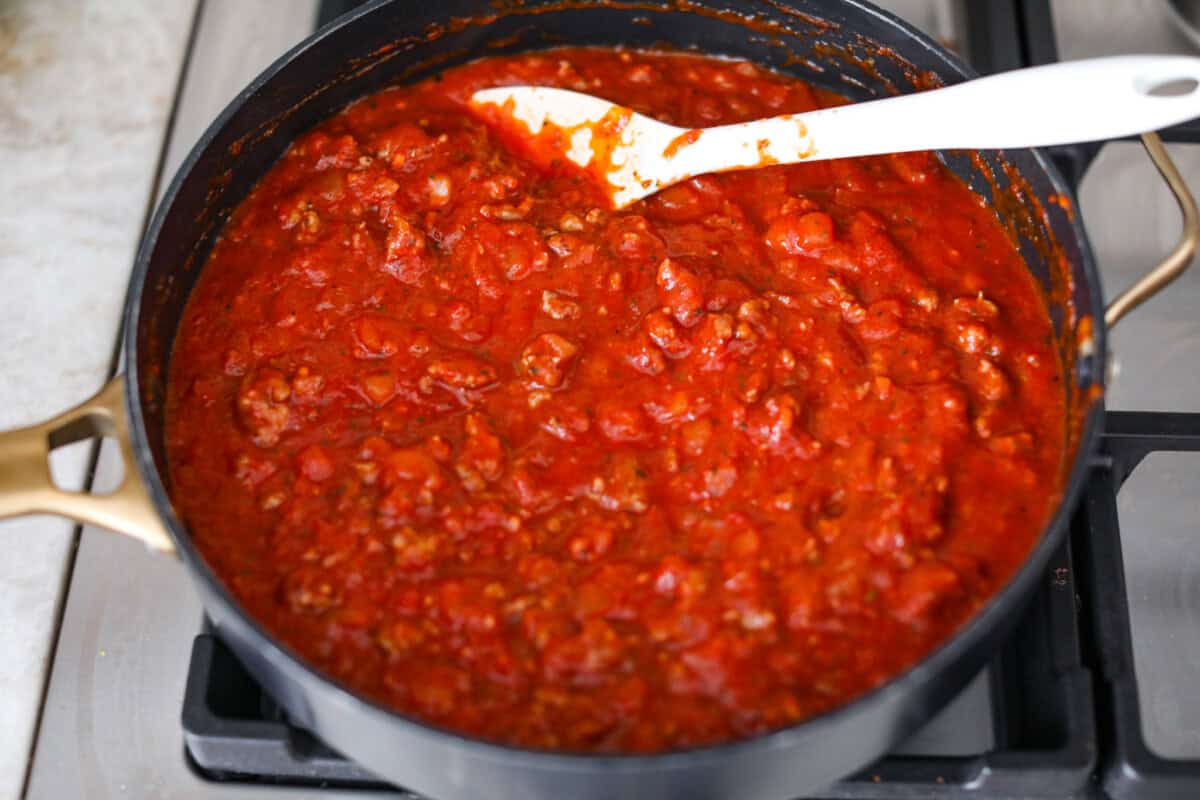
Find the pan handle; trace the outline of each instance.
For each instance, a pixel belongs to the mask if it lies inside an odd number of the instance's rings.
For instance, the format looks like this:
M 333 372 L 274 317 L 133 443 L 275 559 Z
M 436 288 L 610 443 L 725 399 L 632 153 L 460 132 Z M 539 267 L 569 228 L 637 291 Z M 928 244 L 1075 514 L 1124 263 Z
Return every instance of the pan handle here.
M 143 484 L 136 473 L 125 410 L 124 378 L 117 376 L 92 398 L 46 422 L 15 430 L 0 433 L 0 519 L 38 513 L 49 513 L 100 526 L 142 541 L 152 550 L 167 553 L 174 552 L 174 546 Z M 117 441 L 126 467 L 124 479 L 116 490 L 108 494 L 94 494 L 64 491 L 53 483 L 47 458 L 53 449 L 95 436 L 110 436 Z
M 1195 200 L 1157 133 L 1150 132 L 1142 135 L 1142 142 L 1151 159 L 1167 183 L 1175 197 L 1183 217 L 1183 227 L 1180 239 L 1172 251 L 1154 268 L 1116 296 L 1105 308 L 1104 317 L 1106 325 L 1110 329 L 1128 313 L 1152 297 L 1182 274 L 1189 266 L 1200 245 L 1200 214 Z

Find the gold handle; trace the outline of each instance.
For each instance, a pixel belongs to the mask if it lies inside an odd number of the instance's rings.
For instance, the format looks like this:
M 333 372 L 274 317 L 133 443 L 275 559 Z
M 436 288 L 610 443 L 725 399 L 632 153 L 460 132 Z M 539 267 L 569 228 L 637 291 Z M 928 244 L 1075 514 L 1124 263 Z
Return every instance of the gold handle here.
M 174 546 L 143 484 L 137 477 L 124 406 L 124 380 L 119 376 L 112 380 L 94 397 L 47 422 L 21 429 L 0 433 L 0 519 L 36 513 L 49 513 L 100 526 L 138 539 L 154 550 L 166 553 L 174 552 Z M 87 438 L 107 435 L 117 440 L 125 466 L 125 476 L 120 486 L 110 494 L 90 494 L 64 491 L 53 484 L 48 461 L 50 450 Z
M 1168 284 L 1177 278 L 1187 269 L 1200 244 L 1200 213 L 1197 208 L 1196 202 L 1158 135 L 1154 133 L 1142 134 L 1143 145 L 1175 196 L 1183 217 L 1183 228 L 1180 239 L 1173 250 L 1152 270 L 1122 292 L 1107 305 L 1104 316 L 1106 326 L 1110 328 L 1132 310 L 1156 294 Z

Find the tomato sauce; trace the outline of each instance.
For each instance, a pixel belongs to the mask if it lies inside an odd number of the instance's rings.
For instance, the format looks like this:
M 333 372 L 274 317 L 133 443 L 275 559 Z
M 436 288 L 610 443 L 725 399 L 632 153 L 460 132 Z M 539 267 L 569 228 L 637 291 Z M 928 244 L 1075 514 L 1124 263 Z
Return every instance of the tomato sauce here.
M 523 82 L 586 91 L 691 129 L 842 102 L 799 81 L 744 63 L 679 54 L 573 49 L 484 59 L 413 86 L 390 88 L 363 99 L 300 138 L 237 210 L 206 265 L 181 321 L 169 379 L 168 434 L 172 495 L 200 550 L 250 614 L 312 664 L 363 695 L 447 729 L 534 748 L 643 753 L 727 741 L 786 726 L 844 703 L 915 663 L 966 621 L 1021 565 L 1059 496 L 1066 404 L 1045 301 L 992 211 L 928 153 L 806 164 L 695 178 L 617 213 L 607 209 L 596 186 L 568 164 L 539 164 L 493 135 L 465 106 L 473 90 Z

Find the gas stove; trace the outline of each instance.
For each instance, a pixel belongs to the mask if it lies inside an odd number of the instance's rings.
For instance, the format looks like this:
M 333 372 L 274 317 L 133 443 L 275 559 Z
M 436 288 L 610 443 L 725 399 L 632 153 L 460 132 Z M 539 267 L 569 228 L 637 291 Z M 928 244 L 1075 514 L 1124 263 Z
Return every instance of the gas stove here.
M 1200 451 L 1200 415 L 1178 411 L 1200 407 L 1200 376 L 1188 368 L 1200 354 L 1200 321 L 1194 319 L 1200 276 L 1192 274 L 1118 328 L 1112 343 L 1118 359 L 1110 406 L 1154 411 L 1110 411 L 1085 496 L 1072 521 L 1070 539 L 1056 555 L 1017 631 L 987 668 L 942 713 L 888 756 L 825 791 L 827 798 L 1200 798 L 1200 561 L 1192 557 L 1200 480 L 1193 451 Z M 32 798 L 85 797 L 411 797 L 331 750 L 291 722 L 210 632 L 180 565 L 147 555 L 131 543 L 85 528 L 72 578 L 27 793 Z M 883 3 L 958 49 L 983 73 L 1111 52 L 1186 50 L 1182 39 L 1172 38 L 1165 13 L 1152 2 L 1102 4 L 1089 0 L 1004 0 L 959 4 L 951 0 L 895 0 Z M 1074 187 L 1109 288 L 1119 288 L 1169 248 L 1178 224 L 1173 202 L 1136 144 L 1117 142 L 1055 149 L 1052 156 Z M 206 4 L 198 19 L 170 150 L 181 156 L 197 132 L 179 129 L 191 116 L 197 124 L 220 110 L 187 100 L 199 95 L 211 106 L 251 77 L 204 69 L 205 60 L 215 64 L 222 16 L 237 18 L 218 4 Z M 1194 191 L 1200 191 L 1200 148 L 1173 150 Z M 359 4 L 354 0 L 327 0 L 309 7 L 318 25 Z M 1164 133 L 1167 142 L 1200 142 L 1200 124 L 1192 123 Z M 100 490 L 114 469 L 111 454 L 102 453 L 95 486 Z M 302 36 L 309 23 L 289 21 L 292 36 Z

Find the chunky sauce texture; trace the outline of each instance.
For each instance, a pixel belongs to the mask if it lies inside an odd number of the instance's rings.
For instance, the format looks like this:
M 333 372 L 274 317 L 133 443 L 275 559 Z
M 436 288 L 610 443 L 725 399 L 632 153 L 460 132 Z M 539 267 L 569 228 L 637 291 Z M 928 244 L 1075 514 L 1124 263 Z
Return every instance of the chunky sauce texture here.
M 842 704 L 912 665 L 963 624 L 1021 565 L 1059 495 L 1066 403 L 1045 302 L 994 214 L 929 154 L 825 162 L 696 178 L 615 214 L 584 175 L 500 140 L 465 109 L 474 89 L 511 82 L 553 85 L 593 93 L 680 126 L 704 127 L 842 102 L 798 81 L 743 63 L 683 55 L 607 50 L 564 50 L 480 60 L 414 86 L 388 89 L 363 99 L 299 139 L 240 207 L 211 256 L 185 311 L 170 367 L 168 437 L 172 495 L 200 550 L 252 616 L 318 668 L 365 695 L 444 728 L 535 748 L 639 753 L 714 743 L 777 729 Z

